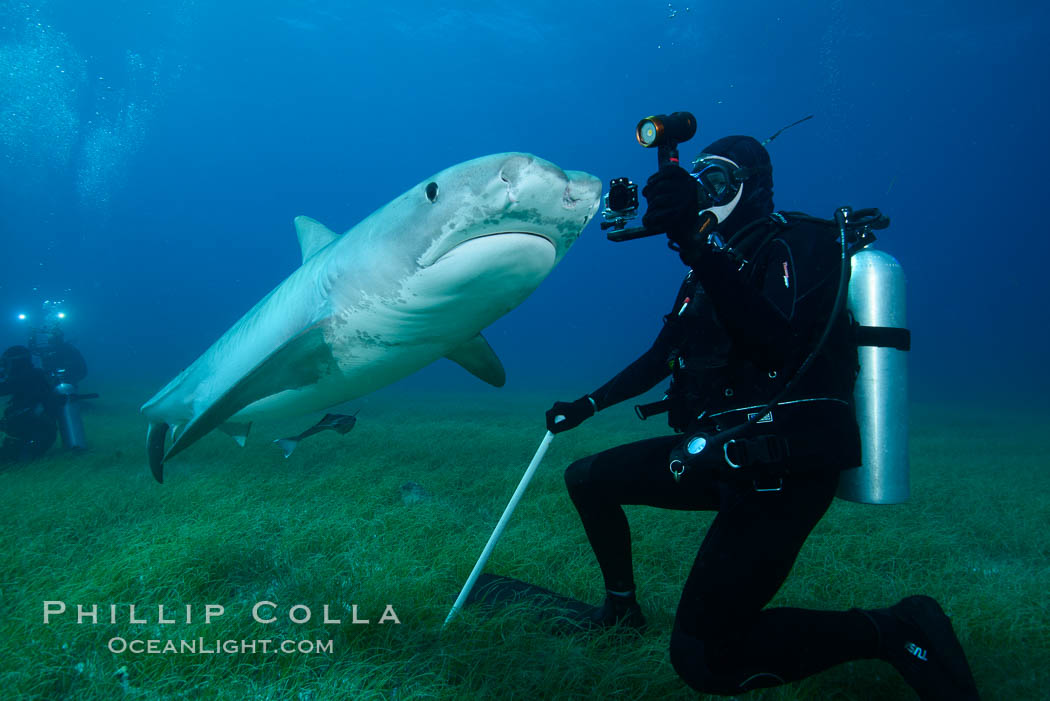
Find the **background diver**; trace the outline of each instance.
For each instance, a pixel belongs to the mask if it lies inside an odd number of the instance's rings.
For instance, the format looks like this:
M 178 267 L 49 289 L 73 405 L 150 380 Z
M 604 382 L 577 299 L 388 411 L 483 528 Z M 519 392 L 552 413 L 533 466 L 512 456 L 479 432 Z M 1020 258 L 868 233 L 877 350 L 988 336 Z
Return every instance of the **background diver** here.
M 839 229 L 810 218 L 774 213 L 772 169 L 766 148 L 749 136 L 729 136 L 710 144 L 696 161 L 692 175 L 676 164 L 663 165 L 645 186 L 645 229 L 667 233 L 670 246 L 690 269 L 652 347 L 602 387 L 572 402 L 557 402 L 547 413 L 547 429 L 556 433 L 573 428 L 598 411 L 648 391 L 670 375 L 672 379 L 665 404 L 673 434 L 618 446 L 574 462 L 565 472 L 566 483 L 600 567 L 607 592 L 605 602 L 589 614 L 595 626 L 643 626 L 645 620 L 636 598 L 629 527 L 622 504 L 717 511 L 697 554 L 680 599 L 670 643 L 671 661 L 678 674 L 698 692 L 727 695 L 796 681 L 850 660 L 875 658 L 890 662 L 923 699 L 978 699 L 966 658 L 947 617 L 932 598 L 916 595 L 884 609 L 823 611 L 784 607 L 766 608 L 788 575 L 805 540 L 834 498 L 841 470 L 860 465 L 860 439 L 852 397 L 858 363 L 856 345 L 840 293 Z M 684 434 L 711 445 L 685 446 Z M 774 398 L 780 400 L 766 416 L 764 409 Z M 730 429 L 735 440 L 720 439 Z
M 29 461 L 41 457 L 55 442 L 57 431 L 57 422 L 62 400 L 53 390 L 52 385 L 46 373 L 33 365 L 31 352 L 26 346 L 11 346 L 0 357 L 0 396 L 12 395 L 0 421 L 0 430 L 4 435 L 0 450 L 0 464 Z
M 56 324 L 41 331 L 34 331 L 30 339 L 29 350 L 40 359 L 41 367 L 55 386 L 65 383 L 75 386 L 85 379 L 88 373 L 86 362 L 78 349 L 67 341 L 61 328 Z M 44 336 L 43 341 L 39 340 L 40 335 Z
M 45 440 L 45 420 L 57 425 L 64 447 L 71 450 L 84 450 L 87 446 L 81 413 L 82 400 L 96 398 L 98 394 L 80 394 L 77 386 L 88 374 L 87 365 L 80 351 L 67 340 L 61 326 L 66 317 L 62 301 L 48 300 L 43 303 L 38 320 L 29 328 L 29 338 L 26 346 L 16 346 L 9 349 L 15 370 L 11 375 L 13 398 L 8 408 L 13 417 L 9 423 L 15 435 L 29 431 L 30 425 L 26 421 L 34 421 L 32 448 L 25 448 L 30 456 L 12 457 L 17 451 L 12 447 L 7 460 L 23 460 L 42 455 L 54 441 L 54 434 Z M 34 367 L 33 357 L 38 359 L 39 368 Z M 27 315 L 20 315 L 20 319 L 25 320 Z M 46 407 L 42 413 L 38 407 Z

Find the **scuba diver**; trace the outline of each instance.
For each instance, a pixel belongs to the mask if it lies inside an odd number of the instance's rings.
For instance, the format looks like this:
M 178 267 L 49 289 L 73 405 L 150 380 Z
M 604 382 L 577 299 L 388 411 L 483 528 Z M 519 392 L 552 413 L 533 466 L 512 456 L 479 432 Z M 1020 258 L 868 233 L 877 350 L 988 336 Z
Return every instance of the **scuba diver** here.
M 36 356 L 54 394 L 53 402 L 63 445 L 66 449 L 77 451 L 86 450 L 87 444 L 81 411 L 81 402 L 86 399 L 98 398 L 97 394 L 80 394 L 77 386 L 88 374 L 87 365 L 80 351 L 65 338 L 61 323 L 67 317 L 62 310 L 63 302 L 47 300 L 44 304 L 41 312 L 42 324 L 31 329 L 28 348 L 32 356 Z
M 53 391 L 51 382 L 45 372 L 33 365 L 31 352 L 26 346 L 11 346 L 0 357 L 0 396 L 13 395 L 0 420 L 0 431 L 5 435 L 0 447 L 0 464 L 29 461 L 41 457 L 55 442 L 57 431 L 57 414 L 61 400 Z
M 671 384 L 664 401 L 638 408 L 640 416 L 666 410 L 674 434 L 621 445 L 574 462 L 565 472 L 566 484 L 603 575 L 607 598 L 588 615 L 595 627 L 643 627 L 646 621 L 636 598 L 629 524 L 621 505 L 645 505 L 671 509 L 717 511 L 696 556 L 677 609 L 670 645 L 671 663 L 685 682 L 702 693 L 730 695 L 796 681 L 850 660 L 879 659 L 890 662 L 923 699 L 978 699 L 976 686 L 950 621 L 933 598 L 915 595 L 885 609 L 824 611 L 785 607 L 766 608 L 787 577 L 805 541 L 835 497 L 841 471 L 861 465 L 861 443 L 852 395 L 858 366 L 857 345 L 843 299 L 845 237 L 833 223 L 798 214 L 774 212 L 772 166 L 764 145 L 749 136 L 728 136 L 707 146 L 689 173 L 674 161 L 663 165 L 642 190 L 648 206 L 643 222 L 648 230 L 663 233 L 689 271 L 652 347 L 600 388 L 572 402 L 558 401 L 546 414 L 547 428 L 555 434 L 574 428 L 600 410 L 642 394 L 670 376 Z
M 86 363 L 82 355 L 77 348 L 65 340 L 63 331 L 57 325 L 48 330 L 44 343 L 37 343 L 35 334 L 31 339 L 30 346 L 32 353 L 40 358 L 42 368 L 51 380 L 55 386 L 65 383 L 75 386 L 81 382 L 88 374 Z

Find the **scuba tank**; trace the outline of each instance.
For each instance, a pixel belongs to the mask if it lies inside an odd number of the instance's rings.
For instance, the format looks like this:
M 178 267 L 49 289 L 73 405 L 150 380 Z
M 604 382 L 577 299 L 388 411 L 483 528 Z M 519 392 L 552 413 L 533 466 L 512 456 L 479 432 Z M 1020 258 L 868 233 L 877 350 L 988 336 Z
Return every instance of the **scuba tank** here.
M 890 219 L 876 209 L 854 210 L 848 206 L 835 211 L 834 223 L 839 227 L 843 258 L 835 309 L 844 303 L 851 314 L 860 370 L 854 388 L 854 401 L 862 448 L 862 465 L 841 472 L 837 496 L 850 501 L 874 504 L 904 503 L 909 497 L 909 476 L 907 370 L 906 352 L 910 350 L 910 332 L 905 326 L 905 281 L 902 267 L 892 255 L 869 247 L 876 240 L 872 230 L 888 228 Z M 804 373 L 824 343 L 837 312 L 833 311 L 823 335 L 795 375 L 766 408 L 772 409 Z M 784 220 L 785 215 L 804 220 L 822 221 L 800 213 L 773 213 L 773 219 Z M 730 245 L 748 236 L 746 227 L 732 237 Z M 767 412 L 760 410 L 752 413 L 748 425 Z
M 855 407 L 862 443 L 862 466 L 841 472 L 837 496 L 850 501 L 873 504 L 892 504 L 904 502 L 909 498 L 909 452 L 908 445 L 907 352 L 910 348 L 910 335 L 905 326 L 905 277 L 899 262 L 888 253 L 866 247 L 854 253 L 851 259 L 851 277 L 848 289 L 848 308 L 855 321 L 860 369 L 854 392 Z
M 76 393 L 76 387 L 70 383 L 62 382 L 55 387 L 55 393 L 62 397 L 63 402 L 58 418 L 58 424 L 63 444 L 66 449 L 83 450 L 87 448 L 85 433 L 79 405 L 81 396 Z

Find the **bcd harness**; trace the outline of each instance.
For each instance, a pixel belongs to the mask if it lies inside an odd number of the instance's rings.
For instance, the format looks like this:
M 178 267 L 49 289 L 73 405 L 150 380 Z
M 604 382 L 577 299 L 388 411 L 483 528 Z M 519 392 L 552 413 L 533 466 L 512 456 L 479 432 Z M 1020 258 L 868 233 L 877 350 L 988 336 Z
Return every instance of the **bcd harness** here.
M 872 230 L 888 227 L 888 219 L 876 210 L 853 211 L 846 207 L 836 210 L 834 222 L 795 212 L 778 212 L 743 227 L 721 250 L 739 262 L 739 272 L 752 263 L 738 251 L 753 251 L 752 260 L 768 244 L 797 222 L 809 222 L 838 229 L 840 253 L 839 282 L 832 310 L 820 336 L 790 379 L 776 382 L 780 387 L 773 399 L 764 405 L 723 409 L 713 414 L 705 411 L 696 417 L 694 399 L 674 395 L 682 391 L 680 379 L 697 360 L 676 349 L 670 360 L 674 377 L 671 389 L 661 401 L 636 406 L 635 411 L 641 420 L 671 410 L 684 399 L 696 421 L 692 426 L 678 426 L 675 430 L 689 430 L 691 435 L 672 453 L 669 469 L 677 482 L 689 466 L 701 462 L 722 464 L 727 475 L 749 475 L 756 490 L 775 491 L 781 489 L 783 476 L 804 470 L 807 462 L 824 454 L 831 443 L 832 429 L 848 430 L 847 426 L 832 426 L 818 418 L 827 411 L 841 415 L 852 412 L 852 404 L 841 397 L 815 397 L 783 401 L 811 367 L 825 345 L 845 304 L 850 256 L 875 240 Z M 848 341 L 854 350 L 859 346 L 891 347 L 900 350 L 910 350 L 910 333 L 907 329 L 859 325 L 849 318 Z M 785 432 L 779 424 L 775 433 L 761 432 L 760 424 L 770 424 L 787 414 L 787 424 L 802 423 Z M 691 300 L 688 294 L 676 315 L 683 316 Z M 784 285 L 789 286 L 788 265 L 784 262 Z M 726 387 L 723 400 L 732 397 L 730 389 Z M 776 380 L 776 372 L 770 371 L 769 380 Z

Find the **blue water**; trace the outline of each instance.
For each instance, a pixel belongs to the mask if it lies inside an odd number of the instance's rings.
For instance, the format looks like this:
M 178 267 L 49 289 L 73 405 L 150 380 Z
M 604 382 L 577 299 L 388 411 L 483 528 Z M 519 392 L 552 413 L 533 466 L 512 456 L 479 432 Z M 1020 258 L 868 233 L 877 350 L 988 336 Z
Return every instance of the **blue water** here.
M 279 0 L 209 3 L 198 0 L 2 0 L 0 12 L 0 344 L 25 340 L 16 313 L 36 311 L 42 299 L 66 299 L 66 329 L 92 365 L 91 391 L 124 381 L 158 385 L 186 366 L 248 308 L 296 267 L 301 256 L 290 220 L 305 213 L 341 232 L 437 170 L 486 153 L 521 150 L 607 179 L 625 174 L 642 183 L 655 168 L 655 156 L 633 142 L 634 124 L 648 114 L 689 109 L 700 121 L 698 137 L 681 147 L 684 159 L 725 133 L 764 136 L 809 113 L 817 116 L 771 143 L 777 207 L 828 217 L 836 205 L 878 206 L 894 220 L 880 244 L 899 258 L 909 276 L 913 397 L 954 401 L 978 395 L 1030 403 L 1050 390 L 1044 363 L 1048 343 L 1046 189 L 1050 7 L 1036 2 L 735 3 L 599 2 L 456 3 L 428 2 L 355 3 Z M 485 333 L 508 369 L 508 392 L 545 383 L 571 398 L 600 384 L 649 345 L 685 271 L 660 239 L 610 244 L 594 221 L 548 280 L 526 302 Z M 413 381 L 478 383 L 448 363 L 440 363 Z

